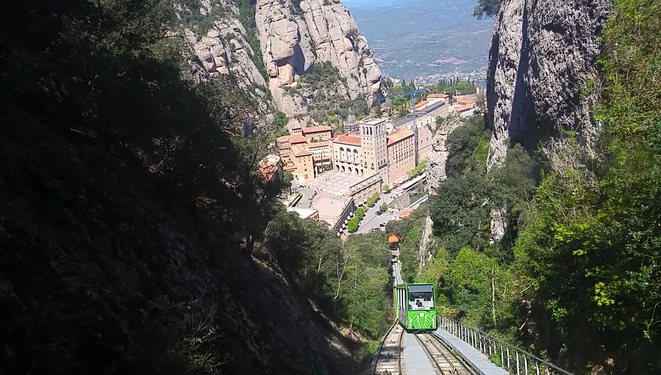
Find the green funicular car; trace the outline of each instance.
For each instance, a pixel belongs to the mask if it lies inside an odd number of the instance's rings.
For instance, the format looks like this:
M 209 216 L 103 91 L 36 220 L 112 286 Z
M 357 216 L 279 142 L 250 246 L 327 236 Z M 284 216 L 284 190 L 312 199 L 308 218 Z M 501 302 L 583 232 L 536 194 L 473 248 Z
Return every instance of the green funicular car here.
M 397 310 L 397 318 L 400 325 L 408 332 L 416 332 L 435 331 L 437 328 L 437 323 L 434 296 L 434 285 L 429 283 L 413 283 L 409 284 L 401 284 L 396 286 Z

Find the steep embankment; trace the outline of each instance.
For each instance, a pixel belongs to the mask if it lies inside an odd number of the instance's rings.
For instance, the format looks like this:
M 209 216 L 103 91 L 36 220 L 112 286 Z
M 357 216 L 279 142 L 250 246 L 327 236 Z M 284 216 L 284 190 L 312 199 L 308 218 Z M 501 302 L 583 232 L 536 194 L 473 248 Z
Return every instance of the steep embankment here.
M 0 266 L 0 304 L 4 323 L 0 328 L 0 373 L 146 373 L 183 374 L 187 367 L 200 373 L 333 374 L 350 371 L 351 359 L 330 348 L 324 333 L 312 322 L 309 308 L 297 300 L 276 266 L 249 259 L 225 234 L 165 197 L 159 182 L 140 169 L 127 170 L 125 149 L 105 149 L 94 138 L 71 131 L 59 135 L 40 125 L 13 127 L 30 119 L 25 113 L 3 105 L 0 115 L 2 128 L 6 129 L 0 142 L 1 177 L 0 184 L 0 246 L 3 250 Z
M 353 360 L 314 322 L 310 304 L 296 296 L 262 240 L 267 224 L 282 207 L 275 198 L 282 186 L 277 182 L 264 181 L 256 166 L 268 150 L 261 137 L 243 137 L 240 128 L 247 115 L 256 112 L 236 81 L 221 75 L 211 79 L 190 59 L 182 39 L 170 34 L 180 24 L 170 3 L 120 0 L 55 4 L 29 0 L 7 4 L 9 10 L 0 14 L 0 276 L 0 374 L 331 374 L 353 372 Z M 259 260 L 250 255 L 256 247 Z
M 529 151 L 535 149 L 540 141 L 546 146 L 561 142 L 561 130 L 577 131 L 586 151 L 591 154 L 599 126 L 590 118 L 590 111 L 599 98 L 599 91 L 593 87 L 597 72 L 597 56 L 600 52 L 598 39 L 605 25 L 611 4 L 611 0 L 575 0 L 569 1 L 547 0 L 504 0 L 495 23 L 489 58 L 489 70 L 487 80 L 487 100 L 489 124 L 493 132 L 488 162 L 489 168 L 503 161 L 511 142 L 522 142 Z M 547 156 L 552 157 L 558 153 L 547 150 Z

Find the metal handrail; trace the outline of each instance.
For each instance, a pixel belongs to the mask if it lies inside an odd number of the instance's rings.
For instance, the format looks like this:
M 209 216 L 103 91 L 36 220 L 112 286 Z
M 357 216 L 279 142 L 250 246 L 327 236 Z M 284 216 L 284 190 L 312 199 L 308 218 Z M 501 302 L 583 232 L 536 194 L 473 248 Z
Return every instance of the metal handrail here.
M 513 345 L 509 344 L 486 333 L 478 329 L 446 316 L 438 315 L 438 328 L 442 328 L 449 332 L 470 345 L 491 359 L 493 355 L 500 358 L 500 366 L 513 374 L 522 375 L 558 374 L 573 375 L 573 374 L 541 359 L 530 353 Z

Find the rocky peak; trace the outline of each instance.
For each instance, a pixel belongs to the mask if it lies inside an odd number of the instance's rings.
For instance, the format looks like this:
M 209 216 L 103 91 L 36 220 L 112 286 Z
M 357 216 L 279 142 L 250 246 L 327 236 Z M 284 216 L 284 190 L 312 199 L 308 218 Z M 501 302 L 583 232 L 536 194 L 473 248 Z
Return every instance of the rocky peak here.
M 601 47 L 598 40 L 605 24 L 612 4 L 612 0 L 504 0 L 496 19 L 490 51 L 489 68 L 487 79 L 487 95 L 488 119 L 492 134 L 487 165 L 489 169 L 500 164 L 505 159 L 510 143 L 521 142 L 531 152 L 539 147 L 549 159 L 553 167 L 558 170 L 569 164 L 576 166 L 579 162 L 561 152 L 569 146 L 563 131 L 568 130 L 575 132 L 581 147 L 582 156 L 592 156 L 600 125 L 591 118 L 591 110 L 599 100 L 599 92 L 596 63 Z M 491 234 L 494 241 L 499 241 L 505 233 L 504 215 L 506 208 L 502 207 L 492 210 Z
M 487 98 L 489 122 L 493 132 L 488 163 L 489 168 L 503 160 L 510 142 L 519 141 L 532 151 L 542 142 L 544 150 L 553 161 L 559 156 L 550 149 L 563 149 L 561 130 L 576 131 L 586 153 L 591 154 L 599 127 L 591 118 L 590 111 L 599 98 L 598 89 L 587 90 L 590 82 L 595 82 L 597 56 L 600 52 L 599 38 L 610 10 L 611 0 L 504 0 L 494 26 L 487 82 Z
M 314 122 L 308 115 L 311 102 L 327 100 L 356 101 L 364 99 L 370 104 L 381 95 L 381 73 L 364 36 L 360 35 L 356 23 L 348 9 L 338 0 L 256 0 L 254 14 L 247 15 L 241 12 L 252 12 L 248 7 L 240 7 L 228 0 L 202 0 L 200 12 L 180 9 L 184 13 L 188 12 L 186 37 L 207 73 L 211 76 L 222 74 L 234 76 L 241 87 L 253 93 L 265 111 L 272 100 L 276 108 L 290 117 L 298 117 L 291 122 Z M 300 78 L 311 74 L 317 64 L 326 62 L 338 72 L 331 78 L 332 84 L 326 84 L 323 93 L 317 88 L 301 88 L 298 82 Z M 239 20 L 251 19 L 254 15 L 254 29 L 246 30 L 247 25 Z
M 381 72 L 374 60 L 374 56 L 364 37 L 360 35 L 355 21 L 346 7 L 338 0 L 257 0 L 255 18 L 265 65 L 269 76 L 269 86 L 277 107 L 289 116 L 301 115 L 307 112 L 305 97 L 312 94 L 292 95 L 285 88 L 296 87 L 297 77 L 303 76 L 313 71 L 315 63 L 328 62 L 338 70 L 341 79 L 337 83 L 336 94 L 353 101 L 365 96 L 369 102 L 380 95 Z

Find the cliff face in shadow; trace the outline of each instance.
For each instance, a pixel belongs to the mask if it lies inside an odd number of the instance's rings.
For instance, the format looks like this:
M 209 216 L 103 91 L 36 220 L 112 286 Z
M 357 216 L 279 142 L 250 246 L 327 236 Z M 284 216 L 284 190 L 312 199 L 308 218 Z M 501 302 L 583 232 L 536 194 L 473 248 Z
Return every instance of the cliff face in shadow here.
M 324 333 L 312 322 L 309 308 L 297 300 L 275 264 L 250 257 L 237 243 L 230 240 L 231 234 L 171 199 L 159 179 L 134 163 L 132 151 L 115 146 L 109 147 L 92 136 L 72 130 L 56 131 L 21 109 L 13 100 L 4 98 L 0 110 L 0 245 L 2 252 L 0 259 L 0 374 L 182 374 L 186 373 L 247 374 L 333 374 L 351 372 L 353 360 L 330 348 Z
M 489 124 L 493 131 L 488 162 L 489 168 L 503 161 L 511 142 L 522 142 L 528 150 L 535 150 L 541 141 L 548 157 L 559 166 L 558 151 L 563 148 L 562 130 L 576 131 L 587 154 L 592 154 L 600 124 L 592 120 L 590 111 L 599 99 L 599 90 L 591 86 L 597 77 L 596 59 L 601 50 L 598 40 L 606 21 L 612 1 L 608 0 L 589 1 L 585 0 L 560 1 L 554 0 L 504 0 L 495 23 L 490 52 L 489 70 L 487 80 L 487 99 Z M 550 152 L 551 145 L 559 146 Z

